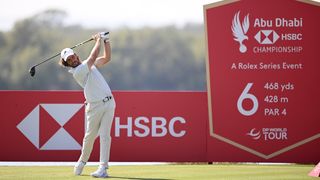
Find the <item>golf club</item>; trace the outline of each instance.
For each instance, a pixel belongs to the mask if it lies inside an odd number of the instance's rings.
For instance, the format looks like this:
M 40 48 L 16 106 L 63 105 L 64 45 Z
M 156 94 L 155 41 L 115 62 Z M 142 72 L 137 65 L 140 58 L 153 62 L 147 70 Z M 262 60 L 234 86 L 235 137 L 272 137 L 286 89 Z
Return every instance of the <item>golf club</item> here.
M 47 59 L 46 59 L 43 61 L 33 66 L 29 69 L 29 72 L 32 77 L 34 76 L 36 71 L 35 68 L 36 67 L 56 57 L 60 55 L 60 53 L 58 53 L 53 56 Z M 77 47 L 93 40 L 93 38 L 91 38 L 89 39 L 84 41 L 80 43 L 75 45 L 76 46 L 74 46 L 69 49 L 73 49 Z M 105 32 L 105 33 L 104 35 L 110 34 L 108 33 L 110 32 Z

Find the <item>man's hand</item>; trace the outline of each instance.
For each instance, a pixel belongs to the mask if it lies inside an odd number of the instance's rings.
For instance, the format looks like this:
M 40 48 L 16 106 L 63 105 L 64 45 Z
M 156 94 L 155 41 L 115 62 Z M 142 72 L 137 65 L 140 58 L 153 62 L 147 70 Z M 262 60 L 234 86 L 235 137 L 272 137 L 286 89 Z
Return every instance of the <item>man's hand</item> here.
M 95 44 L 88 58 L 86 59 L 88 59 L 87 64 L 90 70 L 92 66 L 95 62 L 98 57 L 99 54 L 101 41 L 100 42 L 101 38 L 100 33 L 98 33 L 96 34 L 91 37 L 95 40 Z
M 92 35 L 92 38 L 97 42 L 98 40 L 99 42 L 101 38 L 102 38 L 100 33 L 96 33 L 98 34 Z
M 109 32 L 101 32 L 99 33 L 101 38 L 104 42 L 104 52 L 103 56 L 98 57 L 96 61 L 95 62 L 96 67 L 98 67 L 98 68 L 103 66 L 109 62 L 110 62 L 111 58 L 111 50 L 110 43 L 107 42 L 111 41 L 109 39 Z
M 110 41 L 109 37 L 110 39 L 109 32 L 100 32 L 100 34 L 99 32 L 100 36 L 104 42 L 105 43 L 109 42 Z

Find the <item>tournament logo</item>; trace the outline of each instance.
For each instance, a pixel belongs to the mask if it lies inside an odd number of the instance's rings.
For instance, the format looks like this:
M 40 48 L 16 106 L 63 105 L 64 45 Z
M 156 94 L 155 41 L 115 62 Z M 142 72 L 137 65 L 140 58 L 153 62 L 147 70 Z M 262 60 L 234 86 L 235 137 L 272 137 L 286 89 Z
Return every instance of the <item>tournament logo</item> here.
M 243 41 L 249 39 L 247 35 L 246 35 L 249 29 L 250 24 L 249 21 L 249 14 L 246 15 L 242 23 L 240 21 L 240 16 L 239 18 L 240 12 L 239 10 L 234 16 L 234 19 L 233 19 L 231 28 L 233 33 L 234 39 L 235 41 L 239 42 L 240 45 L 239 50 L 241 53 L 245 53 L 247 51 L 247 47 L 245 46 Z

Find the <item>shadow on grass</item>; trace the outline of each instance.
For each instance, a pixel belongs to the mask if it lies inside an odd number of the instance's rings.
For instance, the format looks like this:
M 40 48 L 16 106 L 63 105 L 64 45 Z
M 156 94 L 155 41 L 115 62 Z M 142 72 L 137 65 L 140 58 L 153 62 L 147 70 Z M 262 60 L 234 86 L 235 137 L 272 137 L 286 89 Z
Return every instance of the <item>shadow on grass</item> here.
M 108 179 L 112 178 L 117 179 L 121 179 L 136 180 L 175 180 L 173 179 L 158 178 L 146 178 L 132 177 L 126 177 L 112 176 L 108 176 Z M 92 175 L 83 174 L 80 176 L 90 176 Z
M 122 179 L 137 180 L 172 180 L 174 179 L 170 179 L 158 178 L 146 178 L 132 177 L 125 177 L 111 176 L 107 177 L 109 178 Z

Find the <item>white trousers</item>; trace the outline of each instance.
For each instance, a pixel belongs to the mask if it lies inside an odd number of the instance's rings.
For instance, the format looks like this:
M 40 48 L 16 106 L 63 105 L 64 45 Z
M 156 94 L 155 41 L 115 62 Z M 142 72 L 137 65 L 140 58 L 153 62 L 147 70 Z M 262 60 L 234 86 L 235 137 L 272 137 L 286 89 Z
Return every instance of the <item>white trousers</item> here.
M 112 123 L 114 115 L 115 107 L 115 102 L 113 98 L 106 102 L 101 101 L 93 103 L 88 103 L 86 106 L 86 130 L 85 135 L 83 141 L 82 151 L 80 156 L 79 161 L 88 162 L 90 155 L 92 151 L 95 140 L 98 135 L 100 136 L 100 165 L 107 167 L 109 162 L 111 142 L 111 135 L 110 137 Z

